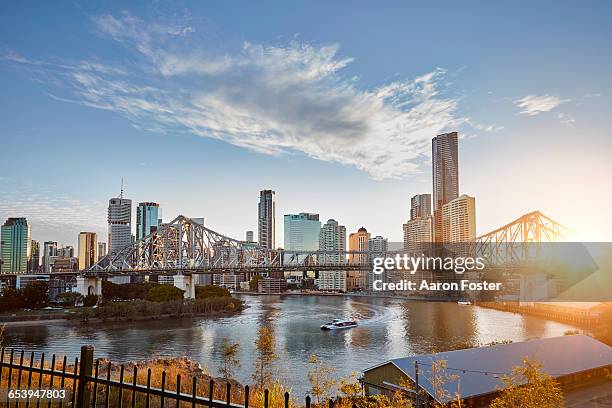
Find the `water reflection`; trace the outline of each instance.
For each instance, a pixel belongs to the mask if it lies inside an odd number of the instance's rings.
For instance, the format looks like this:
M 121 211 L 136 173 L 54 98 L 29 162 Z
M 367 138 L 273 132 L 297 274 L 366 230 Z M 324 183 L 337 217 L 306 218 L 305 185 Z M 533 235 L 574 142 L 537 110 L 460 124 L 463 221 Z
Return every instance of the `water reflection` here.
M 186 356 L 198 361 L 213 374 L 217 374 L 220 360 L 219 346 L 222 338 L 240 343 L 239 358 L 242 366 L 237 380 L 250 383 L 256 351 L 254 341 L 262 324 L 270 325 L 275 332 L 277 352 L 280 358 L 278 369 L 281 379 L 292 385 L 293 392 L 303 396 L 308 388 L 305 378 L 309 368 L 308 357 L 314 353 L 323 361 L 335 367 L 338 376 L 361 370 L 389 359 L 417 353 L 427 353 L 477 345 L 504 340 L 518 341 L 530 338 L 561 335 L 572 326 L 533 317 L 450 303 L 404 301 L 391 299 L 373 299 L 362 297 L 272 296 L 244 296 L 249 307 L 237 316 L 209 319 L 181 319 L 157 321 L 93 324 L 82 326 L 70 324 L 58 325 L 33 324 L 29 326 L 11 326 L 6 329 L 5 337 L 9 346 L 38 352 L 67 354 L 69 358 L 77 357 L 81 344 L 94 344 L 97 357 L 106 357 L 118 362 L 161 356 Z M 358 328 L 342 331 L 321 331 L 319 327 L 322 323 L 339 317 L 359 320 Z

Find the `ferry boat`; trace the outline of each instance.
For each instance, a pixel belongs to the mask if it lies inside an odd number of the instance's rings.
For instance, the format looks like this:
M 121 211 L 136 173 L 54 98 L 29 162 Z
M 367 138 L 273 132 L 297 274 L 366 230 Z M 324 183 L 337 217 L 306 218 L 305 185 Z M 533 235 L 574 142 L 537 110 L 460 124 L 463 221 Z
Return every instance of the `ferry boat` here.
M 462 299 L 457 302 L 458 305 L 472 305 L 472 302 L 469 300 Z
M 339 319 L 335 319 L 331 322 L 323 324 L 320 328 L 324 330 L 331 330 L 346 329 L 350 328 L 357 327 L 357 323 L 358 322 L 354 321 Z

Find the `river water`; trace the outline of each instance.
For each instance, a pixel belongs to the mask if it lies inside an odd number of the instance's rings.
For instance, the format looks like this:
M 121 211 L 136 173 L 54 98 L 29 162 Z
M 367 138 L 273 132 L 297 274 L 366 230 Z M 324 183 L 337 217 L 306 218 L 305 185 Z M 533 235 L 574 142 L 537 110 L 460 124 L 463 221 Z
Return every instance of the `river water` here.
M 93 344 L 96 358 L 105 357 L 117 362 L 146 359 L 151 357 L 186 356 L 198 362 L 212 374 L 217 374 L 220 360 L 219 347 L 222 337 L 240 343 L 239 357 L 241 364 L 236 380 L 250 384 L 254 365 L 255 349 L 254 340 L 261 325 L 270 324 L 274 330 L 279 360 L 277 364 L 278 376 L 292 388 L 292 393 L 302 397 L 308 390 L 309 355 L 315 354 L 323 361 L 336 369 L 335 376 L 345 376 L 354 371 L 358 372 L 389 359 L 416 354 L 444 351 L 465 346 L 475 346 L 503 340 L 521 341 L 526 339 L 557 336 L 575 327 L 530 316 L 525 316 L 473 306 L 463 306 L 452 303 L 432 302 L 340 296 L 242 296 L 249 308 L 232 317 L 184 319 L 80 325 L 70 324 L 34 324 L 6 327 L 5 344 L 16 349 L 65 355 L 73 359 L 78 355 L 82 344 Z M 359 327 L 342 331 L 321 331 L 319 325 L 334 318 L 350 318 L 358 320 Z

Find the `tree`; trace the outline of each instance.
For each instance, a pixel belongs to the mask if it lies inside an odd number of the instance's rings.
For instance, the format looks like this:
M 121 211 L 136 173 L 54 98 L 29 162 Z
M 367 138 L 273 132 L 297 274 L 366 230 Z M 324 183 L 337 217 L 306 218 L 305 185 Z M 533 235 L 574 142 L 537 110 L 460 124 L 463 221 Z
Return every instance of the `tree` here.
M 504 387 L 501 391 L 499 396 L 493 400 L 490 406 L 492 408 L 510 408 L 514 407 L 531 408 L 553 408 L 563 406 L 564 398 L 559 384 L 551 377 L 546 373 L 542 371 L 542 366 L 539 362 L 525 358 L 522 365 L 513 367 L 511 374 L 503 377 Z
M 255 371 L 253 374 L 253 378 L 259 388 L 264 389 L 267 383 L 273 381 L 272 365 L 278 358 L 275 352 L 275 340 L 273 332 L 269 326 L 261 326 L 259 330 L 258 336 L 255 341 L 257 353 L 255 364 Z
M 249 287 L 250 291 L 255 292 L 259 291 L 258 290 L 258 282 L 263 278 L 259 275 L 254 275 L 251 279 L 249 283 Z
M 89 294 L 83 298 L 83 306 L 86 307 L 91 307 L 97 304 L 98 300 L 99 299 L 97 295 L 93 294 Z
M 226 288 L 218 286 L 212 285 L 196 285 L 195 289 L 195 293 L 196 299 L 202 299 L 218 297 L 231 297 L 230 291 Z
M 183 299 L 184 295 L 184 291 L 172 285 L 156 285 L 149 290 L 146 296 L 146 300 L 154 302 L 166 302 Z
M 48 303 L 48 282 L 37 281 L 29 284 L 22 289 L 21 290 L 21 294 L 23 298 L 23 303 L 24 307 L 31 308 L 41 308 Z
M 237 357 L 237 355 L 239 348 L 239 343 L 235 343 L 231 344 L 227 338 L 223 338 L 221 344 L 220 352 L 222 359 L 222 364 L 219 370 L 223 378 L 227 381 L 233 378 L 234 371 L 241 365 Z
M 5 312 L 15 310 L 24 307 L 24 302 L 21 291 L 12 288 L 6 287 L 3 291 L 0 297 L 0 312 Z
M 309 361 L 313 368 L 307 373 L 311 387 L 310 391 L 315 399 L 317 405 L 331 397 L 332 388 L 336 385 L 336 381 L 330 376 L 335 372 L 334 368 L 319 362 L 317 356 L 313 354 L 310 356 Z

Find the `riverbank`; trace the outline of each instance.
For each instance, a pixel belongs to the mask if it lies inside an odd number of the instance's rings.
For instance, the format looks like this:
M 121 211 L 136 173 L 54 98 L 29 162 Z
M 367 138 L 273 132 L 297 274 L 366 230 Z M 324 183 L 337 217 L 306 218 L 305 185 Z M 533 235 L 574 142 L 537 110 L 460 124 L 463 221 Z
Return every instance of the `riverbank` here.
M 265 293 L 246 291 L 233 292 L 234 295 L 270 296 L 309 296 L 332 297 L 351 297 L 377 299 L 392 299 L 418 301 L 433 302 L 455 302 L 459 299 L 452 299 L 445 297 L 421 296 L 416 295 L 412 296 L 393 294 L 389 294 L 382 292 L 371 293 L 367 292 L 346 292 L 348 293 L 334 292 L 308 291 L 309 292 L 295 291 L 290 291 L 275 293 Z

